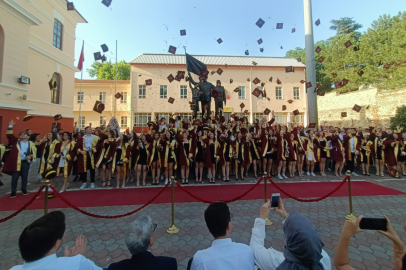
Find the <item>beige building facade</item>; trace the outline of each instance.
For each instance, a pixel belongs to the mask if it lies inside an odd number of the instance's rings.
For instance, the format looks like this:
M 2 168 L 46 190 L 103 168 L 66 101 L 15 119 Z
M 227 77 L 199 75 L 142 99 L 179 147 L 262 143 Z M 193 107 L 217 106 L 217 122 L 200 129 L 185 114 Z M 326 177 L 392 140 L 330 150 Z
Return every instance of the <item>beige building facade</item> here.
M 67 11 L 67 0 L 0 0 L 0 132 L 1 136 L 0 142 L 6 143 L 5 131 L 10 120 L 17 121 L 15 128 L 19 130 L 30 128 L 37 132 L 44 134 L 50 130 L 54 124 L 67 130 L 72 130 L 73 124 L 73 103 L 74 75 L 78 71 L 74 64 L 75 56 L 74 52 L 76 27 L 80 23 L 87 23 L 78 11 Z M 62 114 L 63 119 L 56 123 L 52 117 L 57 114 Z M 21 121 L 28 114 L 35 117 L 27 122 Z M 48 82 L 54 80 L 54 85 L 51 91 Z
M 234 113 L 241 114 L 240 104 L 244 102 L 245 106 L 242 111 L 249 110 L 249 119 L 259 119 L 263 117 L 266 109 L 275 111 L 276 123 L 283 124 L 293 122 L 302 125 L 307 125 L 307 98 L 305 86 L 300 80 L 305 80 L 305 65 L 291 58 L 254 57 L 243 56 L 193 56 L 207 65 L 209 72 L 208 81 L 215 85 L 217 80 L 221 81 L 227 92 L 227 102 L 224 106 L 224 112 L 227 119 Z M 170 114 L 180 115 L 184 118 L 190 118 L 192 114 L 189 103 L 192 99 L 192 93 L 188 82 L 183 79 L 179 81 L 175 80 L 169 83 L 168 76 L 172 74 L 174 78 L 178 71 L 185 71 L 187 76 L 185 55 L 151 54 L 141 54 L 130 62 L 131 66 L 131 89 L 133 97 L 131 100 L 132 124 L 138 127 L 145 127 L 148 121 L 163 117 L 168 118 Z M 255 88 L 266 92 L 267 98 L 257 97 L 251 94 Z M 285 67 L 294 66 L 294 72 L 286 73 Z M 301 114 L 297 116 L 292 115 L 294 110 L 298 110 Z M 152 85 L 146 85 L 146 80 L 152 79 Z M 167 101 L 171 97 L 176 101 L 172 104 Z M 224 71 L 221 75 L 216 72 L 219 68 Z M 198 81 L 198 77 L 192 73 L 193 80 Z M 257 77 L 261 82 L 257 84 L 253 83 Z M 212 98 L 211 110 L 214 110 L 214 103 Z M 278 78 L 282 84 L 277 84 Z M 261 83 L 266 83 L 262 88 Z M 269 119 L 271 115 L 265 117 Z M 237 92 L 233 91 L 238 88 Z

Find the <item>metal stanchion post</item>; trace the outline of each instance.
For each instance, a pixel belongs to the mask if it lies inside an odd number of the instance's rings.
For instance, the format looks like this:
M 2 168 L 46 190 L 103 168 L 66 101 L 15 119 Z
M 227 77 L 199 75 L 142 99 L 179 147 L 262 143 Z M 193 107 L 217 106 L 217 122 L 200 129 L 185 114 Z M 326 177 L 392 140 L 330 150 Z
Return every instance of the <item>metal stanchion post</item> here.
M 264 202 L 266 203 L 268 199 L 267 198 L 267 172 L 264 172 L 263 181 L 264 179 Z M 266 225 L 270 225 L 274 224 L 268 219 L 270 218 L 266 218 Z
M 353 214 L 353 211 L 352 199 L 351 186 L 351 171 L 348 170 L 347 172 L 348 178 L 348 186 L 349 198 L 350 214 L 345 216 L 346 219 L 349 220 L 354 220 L 358 218 Z
M 50 181 L 48 180 L 46 180 L 45 183 L 45 200 L 44 211 L 44 215 L 47 215 L 48 213 L 48 197 L 49 185 Z
M 166 231 L 171 234 L 175 234 L 179 232 L 179 228 L 176 228 L 174 218 L 175 220 L 174 213 L 174 191 L 175 179 L 172 175 L 171 179 L 172 195 L 172 226 Z

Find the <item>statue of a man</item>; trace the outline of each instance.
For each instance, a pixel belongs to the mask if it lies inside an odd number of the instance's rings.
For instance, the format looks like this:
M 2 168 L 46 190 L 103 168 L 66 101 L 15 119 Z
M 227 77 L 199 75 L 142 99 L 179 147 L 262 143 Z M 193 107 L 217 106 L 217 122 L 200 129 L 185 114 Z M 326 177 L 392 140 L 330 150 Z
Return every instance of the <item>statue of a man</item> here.
M 211 99 L 210 94 L 212 89 L 214 89 L 214 85 L 209 82 L 207 82 L 207 77 L 199 76 L 199 81 L 198 83 L 194 81 L 189 71 L 189 78 L 190 82 L 198 88 L 201 93 L 200 99 L 202 107 L 202 115 L 206 115 L 206 117 L 210 117 L 210 107 Z
M 226 96 L 225 89 L 222 85 L 221 87 L 221 81 L 219 80 L 217 80 L 216 86 L 214 89 L 217 91 L 218 95 L 215 99 L 215 116 L 220 116 L 220 118 L 223 114 L 223 101 L 225 106 L 226 104 Z
M 195 105 L 194 104 L 193 115 L 193 119 L 196 119 L 197 117 L 197 113 L 199 110 L 199 104 L 201 93 L 200 95 L 200 90 L 196 87 L 192 86 L 191 82 L 189 80 L 189 85 L 192 91 L 192 101 Z

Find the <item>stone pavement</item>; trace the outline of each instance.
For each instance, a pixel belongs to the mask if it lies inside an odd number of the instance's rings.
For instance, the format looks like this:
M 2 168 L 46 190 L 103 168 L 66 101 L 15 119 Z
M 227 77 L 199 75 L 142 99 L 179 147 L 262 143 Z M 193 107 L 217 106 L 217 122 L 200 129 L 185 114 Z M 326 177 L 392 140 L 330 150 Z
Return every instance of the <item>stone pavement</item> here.
M 64 243 L 57 255 L 62 255 L 65 245 L 72 247 L 77 235 L 84 234 L 88 240 L 88 246 L 85 256 L 96 262 L 100 267 L 107 267 L 110 263 L 131 257 L 124 242 L 126 231 L 133 220 L 140 215 L 150 215 L 158 225 L 155 235 L 156 240 L 152 250 L 152 254 L 175 257 L 178 261 L 180 270 L 186 269 L 187 262 L 194 255 L 196 251 L 210 246 L 213 239 L 206 227 L 203 214 L 207 206 L 203 203 L 177 203 L 175 207 L 175 223 L 180 229 L 179 234 L 171 235 L 165 231 L 171 226 L 171 204 L 154 204 L 129 217 L 117 219 L 98 219 L 86 216 L 72 209 L 61 209 L 66 214 L 67 226 Z M 320 231 L 326 252 L 332 256 L 339 237 L 344 220 L 344 215 L 348 214 L 348 197 L 336 197 L 313 203 L 302 203 L 289 199 L 284 200 L 287 212 L 297 210 L 311 219 Z M 367 231 L 357 235 L 352 239 L 350 249 L 350 263 L 356 269 L 393 269 L 392 247 L 391 241 L 377 232 Z M 354 197 L 353 201 L 355 214 L 370 217 L 380 217 L 387 215 L 401 238 L 406 242 L 406 234 L 403 230 L 402 225 L 406 212 L 404 205 L 406 201 L 406 195 L 392 196 Z M 9 221 L 0 224 L 0 270 L 9 269 L 14 265 L 22 263 L 18 248 L 18 238 L 24 227 L 43 214 L 43 210 L 28 210 L 21 213 Z M 232 220 L 233 228 L 231 236 L 234 241 L 249 244 L 254 219 L 259 216 L 259 209 L 264 200 L 250 200 L 230 203 L 230 209 L 234 216 Z M 274 248 L 281 251 L 284 244 L 283 228 L 281 223 L 282 219 L 276 214 L 272 214 L 271 219 L 275 223 L 266 228 L 267 232 L 265 246 Z M 357 180 L 369 180 L 378 184 L 406 192 L 406 181 L 383 177 L 374 177 L 358 177 Z M 139 206 L 114 206 L 112 207 L 103 207 L 85 208 L 89 212 L 105 215 L 115 215 L 128 212 Z M 0 218 L 9 215 L 12 211 L 0 212 Z M 330 176 L 322 180 L 340 180 Z M 3 187 L 2 194 L 9 192 Z M 313 181 L 323 177 L 312 177 Z

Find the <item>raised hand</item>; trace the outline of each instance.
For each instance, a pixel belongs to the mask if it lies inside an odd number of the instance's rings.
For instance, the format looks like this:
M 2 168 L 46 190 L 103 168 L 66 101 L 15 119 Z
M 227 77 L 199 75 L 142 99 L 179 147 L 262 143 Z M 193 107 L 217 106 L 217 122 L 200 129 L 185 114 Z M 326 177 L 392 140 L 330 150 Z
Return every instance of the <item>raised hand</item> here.
M 69 249 L 67 245 L 65 248 L 64 256 L 67 257 L 72 257 L 78 255 L 82 255 L 86 252 L 86 248 L 87 242 L 86 238 L 84 235 L 80 235 L 76 240 L 75 246 Z
M 16 122 L 13 120 L 12 119 L 9 123 L 10 126 L 13 126 Z

